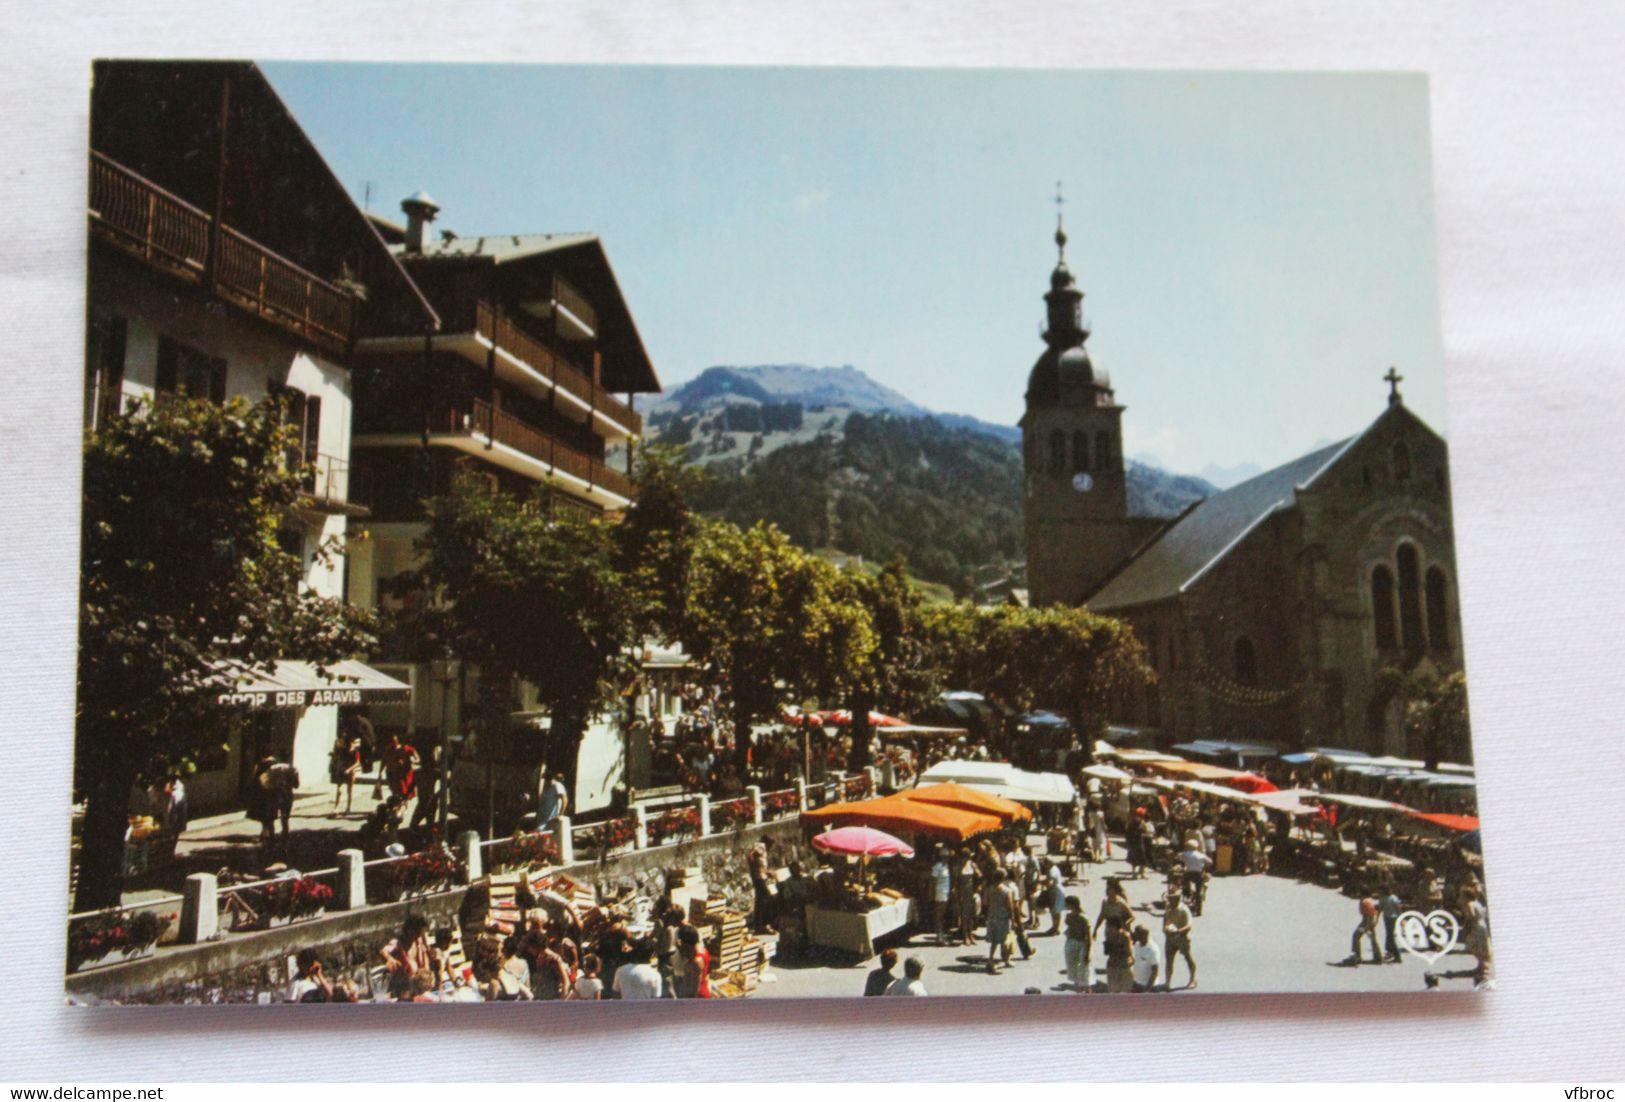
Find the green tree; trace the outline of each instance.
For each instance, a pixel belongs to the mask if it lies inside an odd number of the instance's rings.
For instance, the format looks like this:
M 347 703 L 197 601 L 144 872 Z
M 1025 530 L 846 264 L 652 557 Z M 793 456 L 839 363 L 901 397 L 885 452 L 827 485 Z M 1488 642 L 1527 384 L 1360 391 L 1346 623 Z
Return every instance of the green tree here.
M 144 772 L 163 762 L 178 767 L 212 748 L 229 718 L 212 704 L 225 663 L 254 668 L 291 656 L 323 666 L 363 652 L 371 642 L 369 618 L 341 601 L 316 596 L 303 586 L 301 554 L 283 547 L 279 537 L 300 499 L 304 471 L 285 462 L 296 439 L 276 404 L 175 399 L 118 416 L 85 438 L 84 462 L 75 789 L 86 805 L 76 907 L 82 911 L 119 903 L 130 791 Z
M 1435 770 L 1447 754 L 1470 755 L 1469 713 L 1465 673 L 1458 671 L 1441 675 L 1425 663 L 1422 668 L 1406 672 L 1390 667 L 1379 673 L 1373 698 L 1381 710 L 1397 699 L 1411 754 L 1421 755 L 1428 770 Z
M 684 632 L 691 570 L 701 524 L 689 505 L 706 481 L 704 469 L 683 464 L 679 449 L 654 444 L 639 450 L 636 467 L 637 494 L 633 506 L 627 510 L 617 530 L 618 565 L 632 591 L 637 631 L 667 640 L 679 640 Z
M 826 562 L 796 549 L 780 530 L 760 523 L 746 531 L 720 521 L 704 528 L 692 566 L 685 641 L 693 657 L 709 665 L 725 683 L 732 705 L 738 767 L 744 776 L 753 723 L 777 713 L 784 692 L 823 696 L 837 694 L 866 659 L 875 642 L 866 612 L 842 584 L 840 573 Z
M 974 672 L 983 684 L 976 686 L 990 698 L 1015 712 L 1026 712 L 1040 706 L 1054 708 L 1070 722 L 1086 752 L 1092 752 L 1095 739 L 1104 733 L 1112 699 L 1147 685 L 1155 678 L 1143 646 L 1126 623 L 1073 607 L 1055 606 L 1034 609 L 1006 604 L 995 611 L 974 659 Z
M 923 619 L 923 601 L 908 579 L 905 559 L 895 555 L 875 578 L 861 577 L 853 579 L 856 598 L 867 611 L 876 642 L 866 661 L 855 672 L 851 702 L 853 747 L 852 770 L 868 766 L 870 734 L 869 712 L 877 708 L 906 715 L 928 706 L 943 689 L 942 668 L 934 662 Z
M 579 744 L 591 715 L 608 701 L 633 636 L 632 596 L 618 565 L 619 549 L 612 521 L 567 509 L 549 510 L 543 497 L 522 498 L 496 488 L 466 469 L 456 475 L 451 492 L 428 501 L 429 525 L 418 549 L 426 556 L 422 574 L 446 620 L 446 643 L 455 655 L 480 667 L 482 691 L 481 726 L 486 731 L 506 730 L 513 707 L 515 677 L 532 683 L 552 720 L 544 761 L 574 792 Z

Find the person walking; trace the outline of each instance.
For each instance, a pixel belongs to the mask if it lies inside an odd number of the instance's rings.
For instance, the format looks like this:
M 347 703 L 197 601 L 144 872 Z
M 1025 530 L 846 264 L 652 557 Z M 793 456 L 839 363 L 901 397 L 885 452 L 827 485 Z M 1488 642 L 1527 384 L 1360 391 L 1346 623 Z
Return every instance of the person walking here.
M 435 827 L 439 802 L 442 797 L 443 773 L 439 745 L 430 749 L 428 757 L 421 762 L 414 781 L 418 796 L 410 825 L 414 830 L 422 826 Z
M 1100 804 L 1096 802 L 1091 802 L 1086 820 L 1093 844 L 1092 862 L 1103 862 L 1111 857 L 1111 848 L 1106 826 L 1105 814 Z
M 1358 902 L 1359 920 L 1351 938 L 1351 953 L 1348 963 L 1357 967 L 1361 962 L 1361 939 L 1369 940 L 1373 964 L 1382 964 L 1383 960 L 1378 947 L 1376 931 L 1380 909 L 1379 902 L 1375 897 L 1365 896 Z
M 1166 898 L 1163 927 L 1165 936 L 1164 954 L 1166 971 L 1167 988 L 1171 990 L 1176 956 L 1183 956 L 1189 971 L 1189 979 L 1185 989 L 1194 990 L 1197 986 L 1197 967 L 1191 949 L 1193 915 L 1177 888 L 1170 888 Z
M 1063 949 L 1067 977 L 1074 991 L 1084 993 L 1092 990 L 1092 978 L 1090 972 L 1092 949 L 1091 929 L 1079 897 L 1068 895 L 1065 906 L 1065 940 Z
M 989 892 L 986 936 L 989 948 L 987 967 L 989 974 L 996 975 L 998 971 L 995 961 L 996 954 L 1002 956 L 1004 966 L 1010 965 L 1013 950 L 1012 941 L 1012 928 L 1017 916 L 1016 890 L 1012 879 L 1000 879 Z
M 1384 950 L 1385 959 L 1392 963 L 1403 963 L 1397 942 L 1397 921 L 1403 905 L 1393 885 L 1391 878 L 1384 878 L 1383 893 L 1379 899 L 1378 904 L 1384 928 L 1385 939 Z
M 1051 917 L 1051 927 L 1047 936 L 1057 936 L 1061 933 L 1062 921 L 1067 898 L 1065 891 L 1062 870 L 1052 862 L 1048 867 L 1040 889 L 1043 900 Z
M 330 817 L 337 815 L 341 794 L 345 797 L 345 816 L 350 815 L 353 811 L 354 784 L 362 763 L 360 740 L 342 729 L 336 737 L 330 752 L 330 781 L 335 786 L 333 807 Z

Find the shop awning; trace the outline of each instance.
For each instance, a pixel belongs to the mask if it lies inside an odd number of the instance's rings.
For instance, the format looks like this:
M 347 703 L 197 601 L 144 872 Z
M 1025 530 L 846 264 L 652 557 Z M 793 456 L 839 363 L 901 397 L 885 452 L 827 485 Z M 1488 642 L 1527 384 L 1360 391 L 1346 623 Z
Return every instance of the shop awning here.
M 410 700 L 412 687 L 356 660 L 345 660 L 325 666 L 325 674 L 311 662 L 284 660 L 272 663 L 269 668 L 251 668 L 235 663 L 222 665 L 214 678 L 215 704 L 224 707 L 249 710 L 297 709 L 310 706 L 390 703 Z
M 837 803 L 802 813 L 803 819 L 820 825 L 837 826 L 866 826 L 900 834 L 962 840 L 977 834 L 1000 830 L 1003 821 L 997 816 L 929 803 L 910 801 L 895 795 L 869 800 Z
M 1303 802 L 1305 797 L 1316 795 L 1312 790 L 1297 788 L 1257 794 L 1254 798 L 1255 802 L 1267 808 L 1297 816 L 1314 815 L 1320 810 L 1316 806 Z
M 1064 774 L 1027 772 L 1005 762 L 947 761 L 932 765 L 920 778 L 921 785 L 954 782 L 1020 802 L 1071 803 L 1076 795 L 1074 784 Z
M 1198 780 L 1211 781 L 1227 780 L 1246 775 L 1242 771 L 1204 763 L 1177 761 L 1158 761 L 1147 763 L 1150 768 L 1165 774 Z
M 1122 781 L 1133 779 L 1133 775 L 1127 771 L 1108 764 L 1096 764 L 1084 767 L 1081 771 L 1084 775 L 1104 780 Z
M 897 794 L 904 799 L 981 813 L 993 814 L 1006 821 L 1032 819 L 1032 812 L 1021 804 L 997 795 L 953 782 L 945 782 L 906 790 Z

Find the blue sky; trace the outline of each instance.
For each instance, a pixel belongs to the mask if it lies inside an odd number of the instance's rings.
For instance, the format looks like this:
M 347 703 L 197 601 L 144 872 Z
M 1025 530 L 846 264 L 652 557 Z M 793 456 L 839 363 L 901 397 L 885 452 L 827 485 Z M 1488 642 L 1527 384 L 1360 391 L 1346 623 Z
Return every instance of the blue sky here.
M 926 406 L 1013 424 L 1019 417 L 1027 371 L 1041 350 L 1042 295 L 1054 260 L 1055 181 L 1065 180 L 1068 260 L 1084 291 L 1094 357 L 1111 372 L 1125 415 L 1126 447 L 1181 471 L 1251 460 L 1268 466 L 1359 430 L 1382 410 L 1389 364 L 1404 373 L 1406 402 L 1441 432 L 1444 422 L 1425 79 L 1416 75 L 393 65 L 266 63 L 268 77 L 358 201 L 370 182 L 372 209 L 398 215 L 398 199 L 423 187 L 443 205 L 439 224 L 462 234 L 589 230 L 601 234 L 648 348 L 668 388 L 713 364 L 852 364 Z

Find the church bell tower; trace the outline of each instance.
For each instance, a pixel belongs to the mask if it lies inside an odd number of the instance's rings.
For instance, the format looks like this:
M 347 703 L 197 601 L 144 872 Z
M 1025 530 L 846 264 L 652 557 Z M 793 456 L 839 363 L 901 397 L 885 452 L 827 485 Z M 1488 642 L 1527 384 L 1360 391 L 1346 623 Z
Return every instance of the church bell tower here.
M 1032 605 L 1083 603 L 1133 550 L 1139 528 L 1129 517 L 1121 429 L 1122 406 L 1117 404 L 1109 376 L 1093 362 L 1085 343 L 1090 335 L 1082 317 L 1082 293 L 1065 261 L 1065 228 L 1058 215 L 1055 237 L 1059 255 L 1046 296 L 1047 324 L 1043 336 L 1046 347 L 1029 374 L 1022 421 L 1024 468 L 1024 517 L 1028 583 Z

